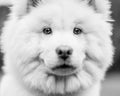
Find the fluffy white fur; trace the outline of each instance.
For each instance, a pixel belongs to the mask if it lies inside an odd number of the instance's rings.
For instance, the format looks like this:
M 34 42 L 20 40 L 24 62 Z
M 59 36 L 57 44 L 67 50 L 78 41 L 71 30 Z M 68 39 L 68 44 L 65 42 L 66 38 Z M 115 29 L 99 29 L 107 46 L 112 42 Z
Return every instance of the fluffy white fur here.
M 104 77 L 106 71 L 111 64 L 112 64 L 113 50 L 111 39 L 112 32 L 112 27 L 109 21 L 111 21 L 110 16 L 110 4 L 108 0 L 45 0 L 39 1 L 35 8 L 33 7 L 30 0 L 11 0 L 12 7 L 10 7 L 11 11 L 9 19 L 5 24 L 1 38 L 2 50 L 4 54 L 4 68 L 5 75 L 4 75 L 1 83 L 0 96 L 100 96 L 100 84 Z M 74 75 L 66 77 L 57 77 L 53 75 L 48 74 L 51 68 L 59 64 L 57 56 L 55 52 L 56 47 L 63 45 L 70 46 L 73 50 L 72 58 L 71 59 L 71 63 L 78 68 L 78 72 Z M 46 26 L 51 26 L 54 32 L 50 35 L 46 35 L 42 33 L 42 28 Z M 73 29 L 75 26 L 82 28 L 83 32 L 79 35 L 73 35 Z

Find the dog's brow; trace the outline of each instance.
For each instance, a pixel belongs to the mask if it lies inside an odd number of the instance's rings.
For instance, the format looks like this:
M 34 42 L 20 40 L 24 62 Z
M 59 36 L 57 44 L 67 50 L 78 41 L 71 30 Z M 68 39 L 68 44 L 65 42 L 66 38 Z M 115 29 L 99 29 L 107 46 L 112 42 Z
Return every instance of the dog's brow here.
M 50 20 L 43 20 L 40 22 L 46 25 L 51 25 L 52 23 L 52 21 Z
M 78 19 L 73 22 L 76 24 L 82 24 L 83 23 L 82 20 L 81 20 Z

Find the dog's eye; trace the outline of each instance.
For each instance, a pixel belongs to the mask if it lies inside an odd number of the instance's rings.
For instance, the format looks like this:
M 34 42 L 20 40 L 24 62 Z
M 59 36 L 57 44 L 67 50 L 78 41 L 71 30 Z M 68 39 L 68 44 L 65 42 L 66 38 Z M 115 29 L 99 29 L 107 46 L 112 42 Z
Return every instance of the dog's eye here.
M 52 33 L 52 29 L 49 27 L 45 27 L 47 28 L 43 28 L 43 30 L 42 30 L 44 34 L 48 35 Z
M 76 27 L 73 29 L 73 33 L 76 35 L 78 35 L 82 33 L 84 31 L 80 28 Z

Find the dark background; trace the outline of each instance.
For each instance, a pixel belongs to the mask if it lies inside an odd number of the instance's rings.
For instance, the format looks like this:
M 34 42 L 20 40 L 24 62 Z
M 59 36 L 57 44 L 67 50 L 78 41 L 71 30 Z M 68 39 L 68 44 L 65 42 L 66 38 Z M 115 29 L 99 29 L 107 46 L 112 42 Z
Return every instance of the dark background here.
M 116 50 L 114 58 L 114 62 L 113 66 L 109 69 L 109 73 L 114 72 L 120 72 L 120 0 L 111 0 L 112 2 L 112 8 L 111 9 L 113 12 L 112 16 L 115 21 L 113 24 L 114 24 L 113 35 L 112 37 L 114 46 L 115 46 Z M 6 19 L 8 15 L 9 11 L 9 9 L 5 7 L 0 7 L 0 32 L 1 34 L 1 29 L 3 25 L 3 23 Z M 1 70 L 1 66 L 3 65 L 3 61 L 2 58 L 3 56 L 1 52 L 0 55 L 0 68 Z

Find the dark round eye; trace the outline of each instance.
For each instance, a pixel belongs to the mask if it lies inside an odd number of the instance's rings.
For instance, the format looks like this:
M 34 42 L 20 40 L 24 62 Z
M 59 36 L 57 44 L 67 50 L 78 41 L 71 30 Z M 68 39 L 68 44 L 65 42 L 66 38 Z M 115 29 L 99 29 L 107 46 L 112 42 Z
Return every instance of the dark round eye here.
M 84 31 L 80 28 L 76 27 L 73 29 L 73 33 L 76 35 L 78 35 L 82 33 Z
M 47 28 L 43 28 L 43 33 L 47 35 L 51 34 L 52 33 L 52 29 L 49 27 L 45 27 Z

